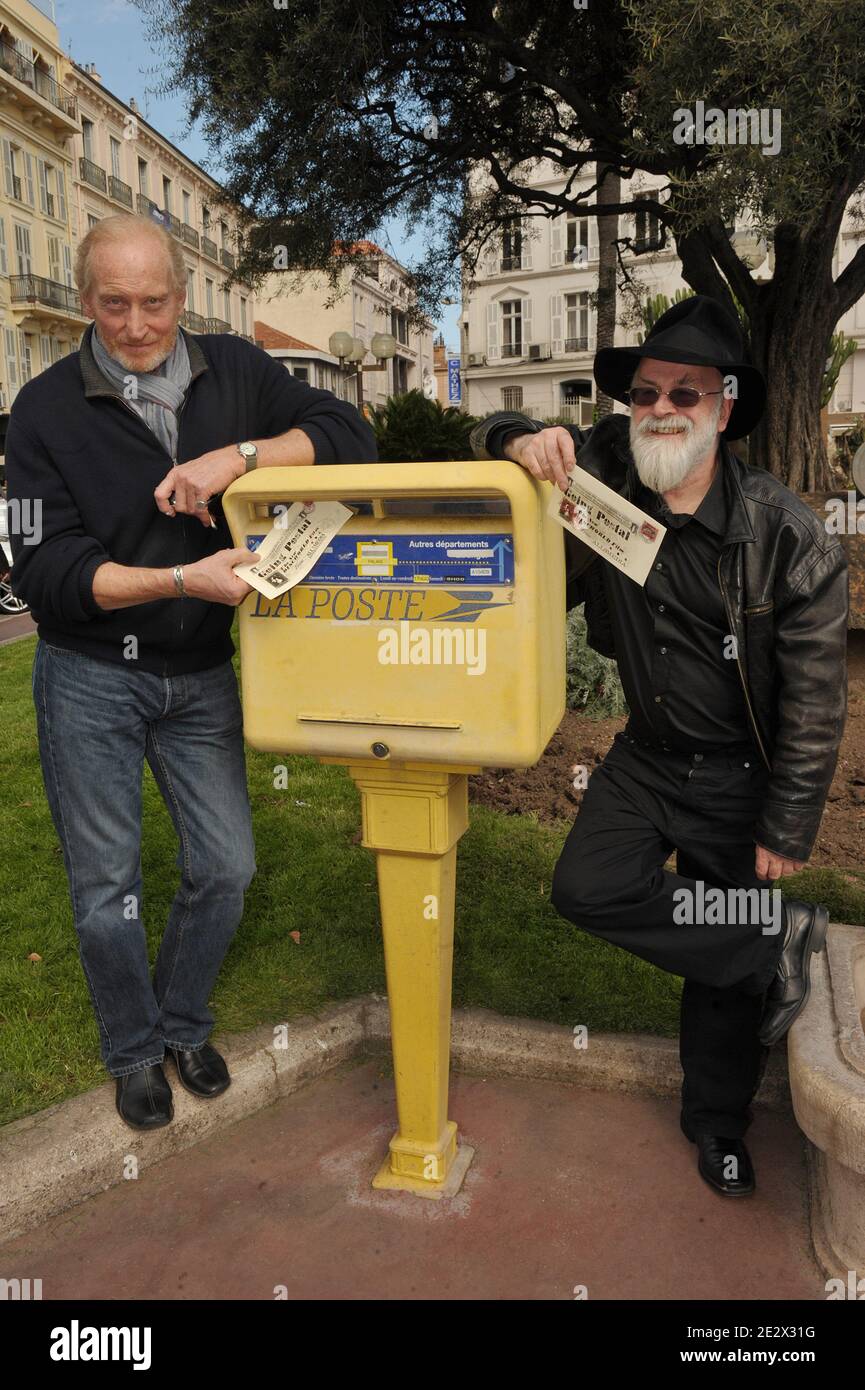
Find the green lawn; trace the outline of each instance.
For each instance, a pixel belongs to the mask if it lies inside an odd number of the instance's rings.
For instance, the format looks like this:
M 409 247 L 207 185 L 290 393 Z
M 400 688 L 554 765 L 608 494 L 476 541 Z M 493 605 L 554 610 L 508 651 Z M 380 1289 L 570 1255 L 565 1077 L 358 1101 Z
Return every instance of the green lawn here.
M 385 988 L 373 855 L 357 843 L 359 795 L 342 768 L 248 752 L 248 766 L 259 870 L 248 893 L 244 917 L 212 996 L 217 1030 L 222 1033 L 278 1022 L 331 1001 Z M 548 894 L 554 865 L 568 826 L 551 830 L 530 817 L 511 817 L 472 807 L 471 826 L 459 844 L 454 1002 L 591 1029 L 676 1035 L 680 981 L 568 925 L 551 909 Z M 0 866 L 0 907 L 3 949 L 0 958 L 0 1123 L 31 1112 L 104 1082 L 96 1027 L 78 958 L 62 860 L 42 789 L 29 677 L 35 638 L 0 648 L 3 721 L 0 727 L 0 785 L 3 789 L 3 854 Z M 153 959 L 177 880 L 174 831 L 147 769 L 143 844 L 144 918 Z M 806 869 L 789 888 L 827 903 L 835 920 L 865 922 L 865 881 L 848 873 Z M 273 767 L 287 760 L 290 785 L 274 790 Z

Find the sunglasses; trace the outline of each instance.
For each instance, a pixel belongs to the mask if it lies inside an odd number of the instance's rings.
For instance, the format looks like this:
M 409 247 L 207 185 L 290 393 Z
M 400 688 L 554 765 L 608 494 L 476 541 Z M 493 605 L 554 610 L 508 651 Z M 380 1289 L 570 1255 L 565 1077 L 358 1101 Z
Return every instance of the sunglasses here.
M 723 394 L 723 388 L 715 391 L 701 391 L 695 388 L 683 387 L 678 387 L 669 392 L 663 392 L 654 387 L 645 386 L 629 389 L 625 394 L 630 404 L 638 406 L 652 406 L 660 396 L 666 395 L 673 405 L 679 408 L 694 408 L 703 396 L 718 394 Z

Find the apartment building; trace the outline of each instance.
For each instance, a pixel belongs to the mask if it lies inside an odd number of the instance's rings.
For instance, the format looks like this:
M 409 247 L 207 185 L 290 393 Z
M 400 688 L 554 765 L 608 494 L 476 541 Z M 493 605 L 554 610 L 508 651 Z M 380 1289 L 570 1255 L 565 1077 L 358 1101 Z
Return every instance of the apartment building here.
M 0 185 L 0 309 L 2 344 L 0 355 L 0 449 L 10 406 L 22 383 L 76 347 L 86 322 L 72 279 L 74 182 L 73 144 L 80 128 L 77 98 L 64 84 L 66 61 L 60 48 L 56 26 L 42 9 L 26 0 L 0 0 L 0 139 L 4 173 Z
M 225 287 L 226 274 L 235 267 L 237 223 L 231 212 L 218 205 L 219 185 L 144 119 L 134 101 L 126 103 L 107 89 L 94 66 L 67 63 L 66 86 L 77 104 L 81 123 L 73 138 L 75 169 L 71 214 L 73 243 L 77 243 L 99 219 L 125 211 L 152 216 L 163 223 L 182 245 L 187 275 L 186 309 L 181 322 L 192 333 L 233 332 L 254 342 L 255 296 L 248 286 Z
M 331 290 L 322 276 L 306 276 L 301 290 L 287 290 L 286 280 L 277 271 L 268 277 L 257 293 L 258 315 L 273 327 L 290 336 L 327 347 L 331 334 L 341 330 L 362 341 L 368 350 L 363 362 L 371 367 L 376 364 L 369 347 L 375 334 L 391 332 L 396 340 L 396 353 L 383 370 L 362 372 L 363 402 L 374 405 L 383 404 L 389 395 L 424 388 L 424 379 L 433 377 L 433 325 L 429 322 L 420 330 L 408 327 L 407 311 L 410 293 L 406 271 L 396 260 L 375 243 L 364 239 L 356 244 L 365 256 L 363 268 L 347 267 L 340 280 L 335 304 L 324 307 Z
M 562 214 L 547 220 L 529 215 L 514 220 L 487 245 L 475 278 L 464 286 L 461 325 L 463 408 L 480 417 L 499 409 L 517 409 L 539 418 L 556 416 L 584 426 L 591 425 L 595 391 L 591 365 L 596 348 L 596 312 L 592 301 L 598 285 L 598 226 L 596 218 Z M 678 289 L 690 290 L 682 278 L 680 261 L 659 220 L 651 212 L 619 217 L 617 236 L 630 236 L 641 253 L 623 252 L 623 262 L 640 286 L 642 299 L 660 293 L 672 299 Z M 856 413 L 865 413 L 865 300 L 860 300 L 837 326 L 857 342 L 857 351 L 842 368 L 828 411 L 829 435 L 847 428 Z M 729 229 L 737 253 L 746 260 L 756 280 L 771 277 L 774 254 L 744 221 Z M 834 275 L 838 275 L 863 241 L 848 214 L 836 248 Z M 657 199 L 663 178 L 640 174 L 622 184 L 622 202 L 635 195 Z M 529 181 L 535 186 L 561 191 L 566 181 L 551 164 L 538 162 Z M 641 323 L 616 327 L 616 346 L 636 345 L 645 336 Z
M 340 368 L 339 359 L 328 351 L 287 334 L 259 319 L 254 324 L 254 337 L 256 344 L 282 363 L 289 372 L 298 379 L 316 388 L 328 390 L 341 399 L 356 405 L 357 395 L 353 370 L 348 364 Z

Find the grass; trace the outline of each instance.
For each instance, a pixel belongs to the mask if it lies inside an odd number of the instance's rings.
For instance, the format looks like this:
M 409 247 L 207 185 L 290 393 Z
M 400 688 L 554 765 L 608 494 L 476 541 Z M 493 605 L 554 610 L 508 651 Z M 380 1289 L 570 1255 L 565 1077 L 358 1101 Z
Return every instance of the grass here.
M 211 996 L 218 1033 L 283 1022 L 331 1001 L 385 988 L 374 857 L 357 842 L 360 818 L 358 793 L 343 768 L 248 751 L 248 769 L 259 869 L 247 895 L 245 915 Z M 532 816 L 511 816 L 472 806 L 470 827 L 459 844 L 453 1003 L 606 1031 L 677 1034 L 680 980 L 570 926 L 548 904 L 553 868 L 568 827 L 543 826 Z M 0 728 L 0 784 L 3 788 L 3 849 L 0 878 L 0 1123 L 43 1108 L 105 1081 L 96 1026 L 79 961 L 61 855 L 42 788 L 30 679 L 35 638 L 0 647 L 3 718 Z M 177 882 L 174 829 L 146 768 L 142 857 L 144 880 L 143 916 L 152 962 Z M 807 869 L 788 882 L 791 893 L 826 902 L 834 920 L 865 923 L 865 874 Z M 274 767 L 284 761 L 290 770 L 286 789 L 274 789 Z

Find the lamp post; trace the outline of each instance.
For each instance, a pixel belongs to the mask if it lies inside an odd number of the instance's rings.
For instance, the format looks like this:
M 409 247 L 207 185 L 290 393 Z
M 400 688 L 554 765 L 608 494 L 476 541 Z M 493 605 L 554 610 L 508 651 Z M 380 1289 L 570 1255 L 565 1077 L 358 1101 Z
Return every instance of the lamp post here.
M 372 337 L 371 351 L 377 360 L 375 364 L 362 364 L 367 350 L 362 340 L 340 330 L 329 337 L 329 351 L 339 358 L 341 370 L 347 362 L 356 363 L 357 391 L 357 404 L 359 411 L 363 414 L 363 371 L 386 371 L 387 363 L 395 354 L 396 339 L 389 333 L 377 333 Z

